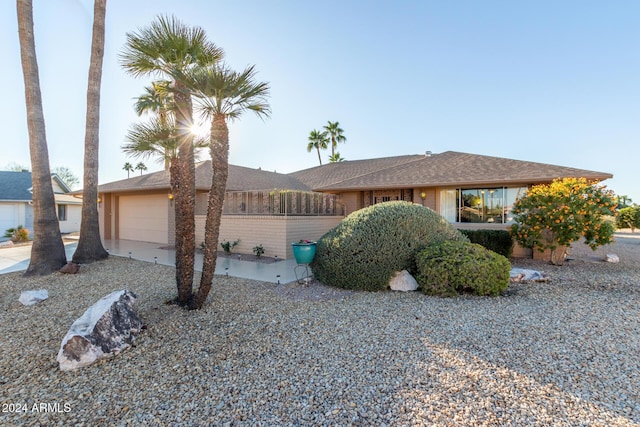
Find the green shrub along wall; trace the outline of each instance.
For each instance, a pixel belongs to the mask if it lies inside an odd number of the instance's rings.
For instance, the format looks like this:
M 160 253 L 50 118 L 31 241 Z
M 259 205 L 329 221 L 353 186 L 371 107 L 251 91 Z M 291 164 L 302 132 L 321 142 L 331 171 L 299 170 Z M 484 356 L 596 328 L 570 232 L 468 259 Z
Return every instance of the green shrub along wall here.
M 431 246 L 418 253 L 416 257 L 417 272 L 416 279 L 422 292 L 429 295 L 452 296 L 467 292 L 478 295 L 497 295 L 508 287 L 511 267 L 508 259 L 475 243 L 448 241 L 440 244 Z
M 386 290 L 393 273 L 405 269 L 415 273 L 415 255 L 427 246 L 450 240 L 461 241 L 469 241 L 463 235 L 441 216 L 432 210 L 423 206 L 406 202 L 387 202 L 368 207 L 354 212 L 347 217 L 336 227 L 328 232 L 318 240 L 315 258 L 311 265 L 314 275 L 324 283 L 342 288 L 372 291 Z
M 463 234 L 468 238 L 470 242 L 478 244 L 507 258 L 511 258 L 513 251 L 513 240 L 508 230 L 472 230 L 462 229 L 461 232 Z

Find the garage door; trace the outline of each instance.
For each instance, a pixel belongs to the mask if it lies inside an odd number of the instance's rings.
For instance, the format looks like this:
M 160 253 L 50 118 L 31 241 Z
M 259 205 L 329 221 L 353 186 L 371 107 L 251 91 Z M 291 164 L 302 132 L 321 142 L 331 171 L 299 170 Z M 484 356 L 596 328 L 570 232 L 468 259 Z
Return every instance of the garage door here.
M 119 238 L 121 239 L 151 242 L 168 244 L 168 200 L 166 195 L 146 195 L 142 196 L 119 196 Z
M 4 236 L 7 229 L 15 227 L 22 224 L 17 224 L 16 208 L 14 205 L 4 204 L 0 204 L 0 237 Z

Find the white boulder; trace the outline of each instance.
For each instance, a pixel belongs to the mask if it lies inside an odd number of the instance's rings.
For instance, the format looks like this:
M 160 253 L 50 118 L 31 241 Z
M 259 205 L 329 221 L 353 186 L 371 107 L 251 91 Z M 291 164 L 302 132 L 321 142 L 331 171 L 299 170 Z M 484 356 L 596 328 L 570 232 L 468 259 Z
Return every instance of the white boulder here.
M 136 297 L 130 290 L 120 290 L 112 293 L 102 298 L 93 305 L 79 318 L 74 322 L 62 341 L 57 357 L 60 369 L 64 371 L 76 369 L 91 364 L 99 359 L 111 357 L 129 346 L 137 333 L 141 330 L 143 324 L 133 307 Z
M 610 263 L 619 263 L 619 257 L 615 254 L 607 254 L 606 257 L 606 261 Z
M 535 270 L 527 269 L 516 268 L 512 268 L 510 272 L 510 281 L 515 283 L 532 281 L 535 282 L 544 282 L 549 280 L 548 276 L 545 275 L 541 272 Z
M 21 292 L 19 300 L 22 304 L 27 306 L 34 305 L 48 298 L 48 291 L 44 289 L 38 290 L 29 290 Z
M 418 284 L 414 277 L 405 270 L 401 270 L 403 271 L 396 272 L 390 281 L 390 288 L 393 290 L 406 292 L 407 291 L 414 291 L 418 289 Z

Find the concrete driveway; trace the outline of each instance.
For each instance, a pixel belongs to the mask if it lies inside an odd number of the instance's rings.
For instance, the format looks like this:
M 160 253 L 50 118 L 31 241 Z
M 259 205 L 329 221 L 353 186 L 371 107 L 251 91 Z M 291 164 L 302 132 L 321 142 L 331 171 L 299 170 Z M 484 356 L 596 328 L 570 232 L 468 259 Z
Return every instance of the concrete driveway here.
M 239 260 L 231 258 L 218 257 L 216 265 L 216 274 L 269 282 L 274 283 L 289 283 L 296 280 L 296 260 L 282 260 L 271 264 Z M 162 244 L 127 240 L 104 240 L 103 245 L 111 255 L 126 257 L 138 260 L 166 265 L 175 266 L 175 250 L 165 248 Z M 26 270 L 29 264 L 31 249 L 31 244 L 0 248 L 0 274 Z M 77 242 L 65 242 L 67 258 L 70 261 L 77 246 Z M 200 272 L 202 268 L 202 254 L 196 252 L 195 269 Z M 301 270 L 297 269 L 299 275 Z

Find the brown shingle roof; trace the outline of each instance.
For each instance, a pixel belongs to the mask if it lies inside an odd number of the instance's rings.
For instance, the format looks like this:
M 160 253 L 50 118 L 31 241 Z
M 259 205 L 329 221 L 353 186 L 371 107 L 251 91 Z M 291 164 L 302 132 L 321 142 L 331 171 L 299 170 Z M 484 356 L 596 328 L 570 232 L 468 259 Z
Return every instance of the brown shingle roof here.
M 450 151 L 431 155 L 410 155 L 332 163 L 296 172 L 287 175 L 229 164 L 229 176 L 227 182 L 227 191 L 238 191 L 284 189 L 310 191 L 335 191 L 416 187 L 527 184 L 551 182 L 554 178 L 581 177 L 601 181 L 612 177 L 610 173 L 599 172 L 547 164 Z M 161 171 L 99 186 L 99 192 L 126 192 L 150 190 L 169 190 L 169 171 Z M 196 165 L 196 189 L 207 191 L 211 184 L 211 164 L 209 160 Z
M 345 168 L 356 162 L 342 162 L 296 172 L 291 174 L 317 191 L 337 191 L 370 189 L 418 187 L 455 185 L 460 186 L 487 184 L 528 184 L 549 182 L 556 178 L 571 177 L 583 177 L 599 181 L 610 178 L 612 174 L 539 163 L 449 151 L 440 154 L 411 156 L 403 156 L 404 161 L 384 167 L 383 159 L 362 160 L 357 169 L 360 173 L 353 173 L 351 177 L 339 173 Z M 387 158 L 401 160 L 401 158 Z
M 226 187 L 228 191 L 266 190 L 281 189 L 294 190 L 311 191 L 311 188 L 292 176 L 273 172 L 233 165 L 229 165 L 229 175 Z M 209 190 L 211 179 L 211 169 L 210 162 L 204 162 L 207 163 L 206 169 L 208 173 L 207 181 L 208 183 L 205 189 Z
M 264 190 L 283 189 L 310 191 L 310 188 L 293 177 L 282 174 L 239 166 L 229 164 L 229 174 L 226 187 L 228 191 Z M 170 178 L 169 171 L 161 171 L 101 185 L 97 188 L 100 193 L 117 192 L 128 192 L 150 190 L 170 190 Z M 196 189 L 206 191 L 211 188 L 211 161 L 207 161 L 196 164 Z
M 387 170 L 413 162 L 425 157 L 422 155 L 406 155 L 401 156 L 337 162 L 295 172 L 289 174 L 312 188 L 327 188 L 345 182 L 378 173 L 384 174 Z

